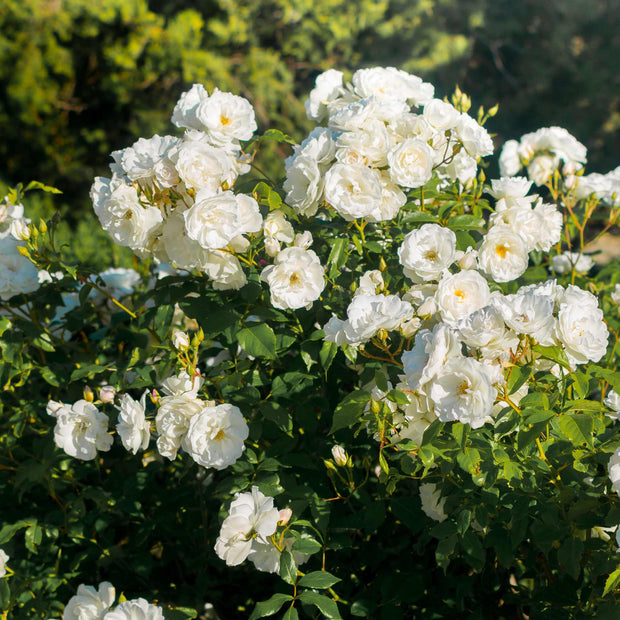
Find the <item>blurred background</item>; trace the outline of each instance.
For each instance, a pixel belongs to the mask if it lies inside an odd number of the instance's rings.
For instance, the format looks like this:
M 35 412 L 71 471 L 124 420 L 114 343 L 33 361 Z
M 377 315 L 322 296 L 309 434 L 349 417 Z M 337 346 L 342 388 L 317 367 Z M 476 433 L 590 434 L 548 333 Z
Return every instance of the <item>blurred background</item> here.
M 396 66 L 434 83 L 438 98 L 452 93 L 456 84 L 472 97 L 472 113 L 499 102 L 499 113 L 488 124 L 498 150 L 503 142 L 543 126 L 561 125 L 589 148 L 587 172 L 606 172 L 620 164 L 620 1 L 612 0 L 327 0 L 0 0 L 0 186 L 35 179 L 62 189 L 62 197 L 36 197 L 26 215 L 47 217 L 57 208 L 63 214 L 63 235 L 72 242 L 68 252 L 96 267 L 127 262 L 130 255 L 113 251 L 103 232 L 94 232 L 88 191 L 94 176 L 108 174 L 109 153 L 155 133 L 174 133 L 168 118 L 179 95 L 195 82 L 248 97 L 255 107 L 260 130 L 276 127 L 301 140 L 310 128 L 302 104 L 319 72 L 331 68 L 350 70 L 373 65 Z

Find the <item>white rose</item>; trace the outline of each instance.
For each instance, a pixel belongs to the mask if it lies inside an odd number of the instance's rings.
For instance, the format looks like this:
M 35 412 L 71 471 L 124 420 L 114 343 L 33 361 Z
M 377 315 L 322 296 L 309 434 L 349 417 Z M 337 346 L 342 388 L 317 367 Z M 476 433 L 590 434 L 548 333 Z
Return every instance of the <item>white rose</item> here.
M 102 620 L 165 620 L 162 608 L 149 603 L 144 598 L 140 598 L 126 601 L 120 604 L 113 610 L 105 614 Z
M 16 240 L 11 237 L 0 238 L 0 299 L 7 300 L 18 294 L 26 294 L 39 289 L 38 271 L 35 265 L 27 258 L 21 255 L 17 249 L 19 245 Z
M 319 75 L 316 79 L 315 86 L 305 103 L 306 112 L 308 119 L 318 122 L 322 122 L 327 117 L 327 111 L 326 104 L 338 98 L 342 91 L 343 83 L 343 72 L 331 69 Z
M 148 390 L 143 393 L 139 402 L 134 400 L 127 394 L 123 394 L 120 399 L 119 416 L 119 422 L 116 426 L 117 432 L 120 437 L 124 447 L 131 453 L 136 454 L 138 450 L 145 450 L 148 446 L 150 439 L 150 423 L 146 420 L 145 413 L 145 408 L 146 398 L 148 394 Z
M 568 252 L 568 251 L 559 255 L 553 256 L 551 260 L 551 268 L 555 274 L 561 274 L 570 273 L 573 269 L 579 273 L 587 273 L 594 265 L 593 259 L 588 255 L 581 254 L 577 252 Z
M 234 161 L 229 153 L 223 149 L 215 147 L 203 141 L 185 140 L 169 155 L 174 162 L 179 175 L 187 187 L 207 191 L 211 194 L 217 193 L 222 187 L 226 189 L 232 187 L 237 177 L 238 172 Z
M 560 304 L 557 325 L 557 335 L 564 347 L 569 360 L 575 364 L 582 364 L 588 361 L 598 362 L 603 356 L 607 348 L 609 334 L 608 329 L 603 319 L 603 312 L 598 308 L 578 303 L 565 303 Z
M 190 344 L 189 338 L 187 333 L 176 329 L 173 333 L 172 340 L 173 347 L 178 350 L 184 350 L 188 348 Z
M 98 450 L 109 451 L 113 442 L 113 437 L 108 432 L 108 416 L 100 411 L 91 403 L 85 400 L 79 400 L 72 405 L 65 405 L 56 411 L 56 425 L 54 429 L 54 437 L 56 445 L 71 456 L 85 461 L 95 459 Z
M 336 147 L 331 129 L 323 127 L 315 127 L 300 145 L 294 145 L 293 150 L 293 155 L 285 159 L 285 168 L 287 171 L 289 167 L 294 164 L 297 158 L 302 156 L 307 157 L 315 161 L 321 170 L 327 168 L 332 162 L 335 156 Z
M 613 455 L 610 458 L 608 465 L 608 471 L 610 480 L 612 484 L 613 489 L 620 497 L 620 448 L 617 448 Z
M 422 186 L 432 178 L 433 168 L 434 151 L 427 143 L 420 139 L 416 138 L 409 138 L 397 145 L 394 149 L 389 152 L 387 157 L 389 166 L 390 176 L 395 183 L 408 188 L 416 188 Z
M 165 181 L 161 186 L 170 187 L 178 183 L 178 177 L 172 163 L 169 159 L 169 153 L 181 142 L 178 138 L 171 136 L 163 136 L 155 135 L 149 139 L 141 138 L 130 147 L 118 151 L 114 151 L 111 155 L 127 177 L 132 181 L 143 181 L 150 182 L 157 176 L 159 181 Z
M 247 284 L 247 278 L 237 257 L 227 252 L 215 250 L 209 253 L 206 262 L 200 267 L 213 282 L 213 288 L 216 290 L 238 290 Z
M 382 200 L 378 207 L 365 217 L 370 222 L 388 221 L 395 218 L 398 214 L 402 206 L 406 204 L 407 198 L 400 188 L 392 182 L 387 171 L 380 171 L 380 177 L 382 188 Z
M 556 320 L 553 315 L 554 307 L 554 299 L 549 295 L 538 293 L 533 290 L 529 291 L 522 289 L 516 294 L 512 295 L 493 297 L 493 303 L 500 312 L 506 324 L 517 334 L 525 334 L 532 337 L 543 346 L 552 346 L 557 343 L 555 335 Z
M 420 498 L 423 512 L 431 519 L 442 523 L 447 517 L 444 508 L 446 499 L 441 497 L 441 491 L 437 484 L 430 483 L 422 483 L 419 487 Z
M 501 357 L 509 357 L 511 350 L 515 352 L 520 340 L 515 335 L 507 329 L 502 316 L 495 306 L 490 305 L 477 310 L 467 317 L 458 322 L 457 329 L 461 339 L 469 347 L 480 350 L 483 356 L 488 358 Z
M 527 165 L 528 177 L 537 185 L 544 185 L 551 177 L 560 164 L 560 158 L 547 154 L 541 154 L 534 157 Z
M 393 67 L 374 67 L 356 71 L 353 76 L 352 81 L 355 91 L 360 97 L 368 97 L 373 96 L 380 100 L 391 100 L 403 101 L 411 105 L 425 105 L 432 99 L 434 92 L 434 87 L 430 84 L 423 82 L 421 78 Z
M 98 589 L 92 586 L 88 586 L 83 584 L 78 586 L 77 594 L 70 599 L 67 604 L 63 613 L 62 620 L 100 620 L 113 604 L 115 599 L 115 589 L 110 582 L 103 582 L 99 584 Z
M 524 177 L 501 176 L 503 177 L 499 179 L 495 179 L 491 181 L 492 188 L 489 192 L 492 196 L 498 200 L 505 198 L 519 198 L 526 197 L 532 185 L 532 181 Z
M 178 450 L 185 440 L 191 419 L 203 409 L 205 402 L 196 397 L 192 391 L 187 393 L 164 397 L 160 399 L 160 404 L 156 418 L 156 426 L 158 435 L 157 446 L 161 455 L 173 461 L 176 457 Z
M 620 419 L 620 394 L 619 394 L 613 390 L 610 390 L 604 399 L 604 403 L 613 413 L 607 415 L 613 419 L 618 420 Z
M 404 268 L 405 275 L 415 281 L 421 280 L 426 281 L 439 279 L 441 275 L 456 259 L 456 236 L 454 232 L 437 224 L 424 224 L 419 228 L 408 233 L 398 250 L 399 261 Z
M 209 95 L 203 85 L 199 84 L 194 84 L 189 91 L 183 93 L 174 108 L 171 121 L 175 126 L 189 129 L 200 130 L 204 127 L 197 117 L 196 113 L 200 103 L 207 99 Z
M 529 258 L 526 245 L 522 238 L 506 226 L 493 226 L 484 237 L 481 245 L 478 250 L 478 259 L 481 269 L 492 279 L 496 282 L 506 282 L 514 280 L 523 274 L 527 269 Z
M 4 577 L 5 576 L 7 571 L 6 567 L 6 563 L 7 563 L 10 557 L 4 550 L 0 549 L 0 578 Z
M 429 403 L 427 397 L 421 394 L 414 394 L 410 393 L 408 396 L 410 402 L 404 410 L 402 418 L 395 417 L 395 421 L 398 425 L 397 434 L 391 440 L 393 444 L 403 439 L 410 439 L 415 442 L 419 447 L 422 443 L 424 433 L 431 423 L 437 419 L 432 410 L 432 406 Z
M 295 233 L 292 225 L 286 218 L 283 212 L 278 210 L 270 212 L 264 220 L 263 229 L 266 237 L 270 237 L 279 241 L 287 243 L 293 242 L 295 238 Z
M 315 214 L 320 203 L 323 191 L 323 178 L 317 162 L 312 156 L 301 155 L 295 159 L 294 163 L 287 169 L 286 178 L 283 184 L 283 189 L 287 192 L 286 197 L 286 202 L 302 215 L 311 216 Z
M 133 293 L 137 284 L 141 281 L 141 277 L 134 269 L 122 268 L 109 268 L 99 273 L 98 276 L 104 283 L 104 289 L 111 295 L 116 298 L 121 299 Z
M 438 376 L 432 379 L 426 389 L 429 398 L 433 405 L 436 416 L 443 422 L 453 421 L 457 420 L 465 424 L 470 424 L 472 428 L 479 428 L 487 421 L 493 410 L 493 406 L 497 393 L 493 386 L 489 371 L 485 365 L 471 358 L 462 357 L 449 359 Z
M 166 253 L 170 261 L 182 269 L 192 269 L 196 268 L 200 269 L 207 261 L 209 256 L 209 251 L 203 248 L 199 242 L 189 237 L 186 230 L 184 212 L 177 209 L 165 220 L 161 239 Z
M 423 115 L 426 121 L 435 129 L 443 132 L 455 126 L 460 115 L 454 106 L 439 99 L 433 99 L 424 106 Z
M 510 177 L 518 174 L 522 166 L 519 154 L 519 142 L 515 140 L 509 140 L 504 143 L 499 160 L 500 173 L 502 177 Z
M 349 131 L 341 133 L 336 140 L 336 157 L 339 162 L 346 164 L 359 164 L 374 167 L 384 167 L 387 163 L 387 153 L 391 147 L 391 138 L 386 128 L 385 123 L 376 119 L 370 119 L 362 127 L 354 131 Z
M 215 545 L 215 550 L 218 556 L 225 561 L 228 566 L 235 566 L 241 564 L 250 554 L 254 540 L 264 543 L 268 543 L 268 537 L 275 533 L 279 518 L 279 511 L 274 506 L 273 498 L 265 496 L 254 485 L 250 493 L 237 493 L 229 508 L 229 515 L 222 524 L 219 536 Z
M 476 177 L 477 169 L 477 163 L 475 159 L 469 155 L 463 150 L 462 150 L 452 157 L 451 161 L 441 166 L 438 171 L 441 175 L 445 175 L 449 180 L 457 180 L 465 186 Z
M 196 117 L 202 124 L 204 130 L 207 134 L 210 142 L 217 146 L 225 146 L 236 140 L 249 140 L 257 128 L 254 111 L 250 103 L 245 98 L 226 92 L 221 92 L 216 88 L 209 98 L 201 100 L 196 109 Z
M 486 281 L 477 271 L 465 270 L 452 275 L 445 275 L 440 281 L 435 295 L 435 299 L 443 320 L 450 324 L 454 324 L 459 320 L 466 317 L 478 309 L 488 305 L 490 298 L 490 290 Z
M 249 431 L 247 424 L 238 408 L 228 403 L 215 406 L 205 406 L 201 412 L 191 418 L 187 433 L 184 447 L 198 464 L 204 467 L 212 467 L 218 470 L 222 470 L 236 462 L 245 449 L 244 442 L 248 437 Z
M 383 198 L 383 186 L 380 173 L 376 170 L 359 165 L 346 165 L 337 163 L 325 174 L 325 200 L 344 218 L 348 221 L 365 217 L 380 208 Z
M 309 308 L 316 299 L 318 299 L 325 286 L 324 269 L 317 255 L 311 250 L 306 250 L 296 247 L 291 247 L 283 250 L 277 255 L 274 264 L 264 268 L 261 274 L 261 279 L 269 284 L 272 306 L 281 309 L 294 309 L 304 307 Z
M 463 112 L 459 118 L 455 127 L 455 134 L 458 140 L 460 140 L 468 154 L 475 159 L 493 154 L 493 143 L 488 133 L 485 128 L 478 124 L 476 120 Z
M 383 289 L 385 285 L 381 270 L 371 270 L 365 272 L 360 278 L 358 288 L 354 291 L 354 296 L 361 295 L 359 294 L 374 295 L 380 293 Z
M 620 284 L 616 284 L 613 291 L 611 292 L 610 297 L 611 301 L 616 305 L 620 306 Z
M 396 295 L 378 295 L 362 294 L 354 297 L 347 309 L 347 320 L 343 326 L 345 338 L 348 343 L 355 346 L 370 339 L 381 329 L 388 331 L 398 329 L 402 323 L 412 318 L 413 314 L 413 309 L 410 303 L 403 301 Z

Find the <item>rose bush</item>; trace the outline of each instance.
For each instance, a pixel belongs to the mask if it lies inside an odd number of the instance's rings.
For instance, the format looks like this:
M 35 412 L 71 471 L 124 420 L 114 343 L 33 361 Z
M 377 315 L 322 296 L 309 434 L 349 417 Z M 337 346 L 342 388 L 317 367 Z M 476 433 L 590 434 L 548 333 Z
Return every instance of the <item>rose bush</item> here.
M 319 77 L 306 105 L 309 119 L 322 123 L 286 159 L 280 184 L 247 176 L 265 142 L 293 143 L 276 129 L 257 136 L 254 112 L 245 98 L 196 85 L 181 97 L 171 116 L 183 135 L 155 136 L 112 154 L 111 177 L 95 179 L 91 192 L 95 216 L 112 238 L 135 252 L 134 269 L 93 273 L 65 261 L 50 223 L 23 220 L 24 193 L 42 184 L 12 189 L 2 215 L 7 269 L 21 277 L 3 276 L 1 330 L 3 519 L 0 541 L 7 574 L 0 582 L 0 603 L 15 617 L 172 618 L 195 617 L 478 617 L 614 617 L 620 607 L 618 460 L 618 284 L 618 265 L 579 267 L 588 240 L 611 229 L 618 219 L 615 171 L 601 184 L 584 176 L 585 148 L 563 129 L 547 128 L 506 144 L 500 158 L 503 176 L 486 183 L 485 160 L 494 148 L 485 124 L 496 110 L 469 115 L 470 100 L 458 90 L 451 101 L 435 100 L 433 86 L 398 69 L 373 68 L 356 71 L 349 82 L 335 69 Z

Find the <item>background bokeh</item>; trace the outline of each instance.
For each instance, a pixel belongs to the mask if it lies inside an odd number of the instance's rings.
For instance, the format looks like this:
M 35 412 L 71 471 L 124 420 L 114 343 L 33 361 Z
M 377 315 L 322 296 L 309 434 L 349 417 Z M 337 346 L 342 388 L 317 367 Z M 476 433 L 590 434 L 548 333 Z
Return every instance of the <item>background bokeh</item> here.
M 504 141 L 543 126 L 561 125 L 589 147 L 588 171 L 605 172 L 617 166 L 620 147 L 620 4 L 615 0 L 314 0 L 12 0 L 3 0 L 0 6 L 0 181 L 3 185 L 36 179 L 61 188 L 62 198 L 44 198 L 30 206 L 30 215 L 48 217 L 57 208 L 63 214 L 63 234 L 72 239 L 70 251 L 78 259 L 103 267 L 130 260 L 128 253 L 115 254 L 103 233 L 93 235 L 88 190 L 94 176 L 107 173 L 110 151 L 128 146 L 138 138 L 172 132 L 169 117 L 177 97 L 195 81 L 245 96 L 254 104 L 261 130 L 274 126 L 301 140 L 310 127 L 302 104 L 318 73 L 331 67 L 346 70 L 375 65 L 397 66 L 434 83 L 439 97 L 451 94 L 456 83 L 473 98 L 473 109 L 500 104 L 499 114 L 488 124 L 498 149 Z

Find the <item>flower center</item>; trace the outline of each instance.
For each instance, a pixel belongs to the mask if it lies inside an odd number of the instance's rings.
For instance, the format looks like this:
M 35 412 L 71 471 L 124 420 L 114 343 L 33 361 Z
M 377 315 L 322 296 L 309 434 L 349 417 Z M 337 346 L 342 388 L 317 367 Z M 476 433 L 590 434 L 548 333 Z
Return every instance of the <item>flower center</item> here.
M 223 429 L 220 429 L 217 433 L 213 438 L 214 441 L 219 441 L 225 438 L 225 433 Z
M 295 285 L 299 284 L 301 282 L 301 278 L 298 272 L 293 272 L 290 277 L 289 280 L 290 285 L 294 286 Z
M 465 378 L 458 386 L 456 392 L 458 396 L 463 396 L 469 393 L 470 391 L 470 387 L 469 383 Z
M 498 244 L 495 249 L 495 253 L 501 257 L 502 259 L 505 258 L 509 250 L 509 248 L 502 244 Z
M 463 290 L 459 289 L 458 289 L 454 291 L 454 295 L 460 299 L 463 300 L 465 299 L 465 294 Z
M 436 251 L 434 250 L 428 250 L 424 255 L 425 260 L 433 261 L 437 260 L 438 256 Z
M 221 115 L 220 118 L 220 124 L 223 126 L 229 125 L 231 121 L 230 120 L 227 116 L 223 115 Z

